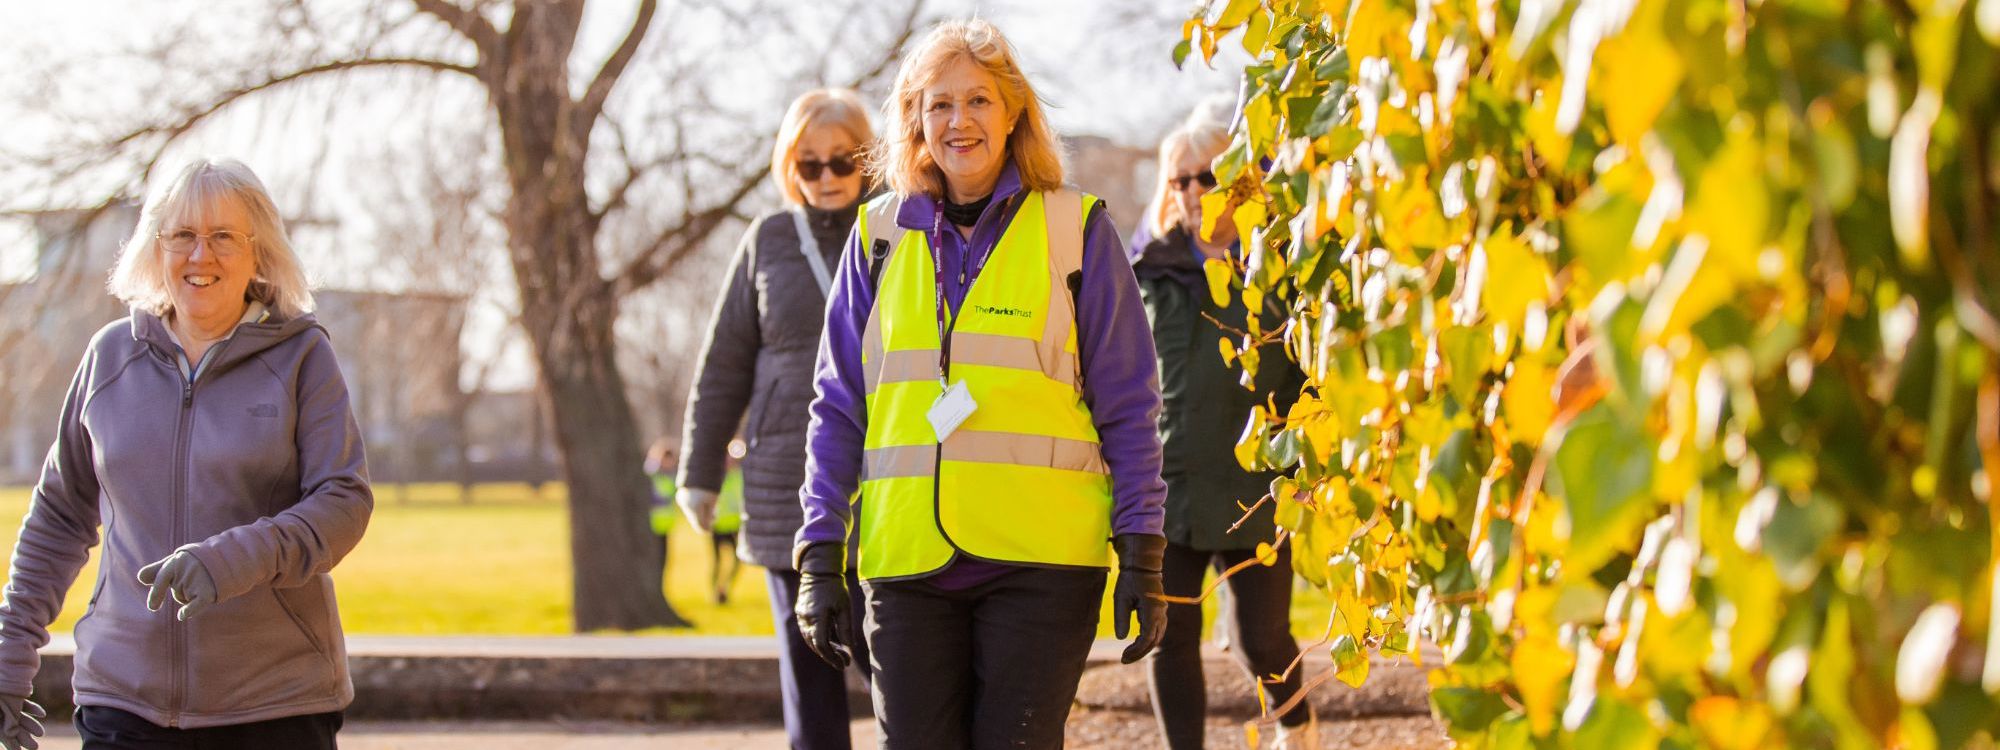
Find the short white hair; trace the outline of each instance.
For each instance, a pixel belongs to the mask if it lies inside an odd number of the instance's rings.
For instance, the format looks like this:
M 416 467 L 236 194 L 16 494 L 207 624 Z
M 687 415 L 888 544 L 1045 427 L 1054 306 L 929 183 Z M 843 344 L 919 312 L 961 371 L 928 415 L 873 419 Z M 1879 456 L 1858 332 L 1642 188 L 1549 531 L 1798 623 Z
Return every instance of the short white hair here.
M 163 317 L 171 312 L 169 265 L 157 236 L 169 226 L 192 225 L 212 216 L 225 199 L 239 202 L 249 218 L 256 272 L 248 293 L 284 319 L 298 316 L 314 309 L 310 284 L 291 246 L 280 215 L 265 186 L 247 166 L 236 160 L 200 158 L 187 165 L 172 181 L 149 197 L 133 235 L 124 245 L 106 284 L 112 295 L 129 305 Z

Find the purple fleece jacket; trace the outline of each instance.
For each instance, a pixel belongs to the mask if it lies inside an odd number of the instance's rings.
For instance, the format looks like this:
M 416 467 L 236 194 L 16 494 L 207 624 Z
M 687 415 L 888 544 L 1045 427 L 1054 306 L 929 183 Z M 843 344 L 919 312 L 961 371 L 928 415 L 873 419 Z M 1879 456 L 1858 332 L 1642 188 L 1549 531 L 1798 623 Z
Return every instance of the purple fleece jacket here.
M 1092 415 L 1113 481 L 1113 534 L 1162 534 L 1165 487 L 1160 475 L 1161 449 L 1157 431 L 1160 398 L 1153 340 L 1125 249 L 1100 202 L 1086 218 L 1081 288 L 1077 301 L 1077 336 L 1083 379 L 1083 398 Z M 850 233 L 834 284 L 815 370 L 816 397 L 809 410 L 807 480 L 800 493 L 806 519 L 798 535 L 799 542 L 844 541 L 850 510 L 848 499 L 858 489 L 866 422 L 860 339 L 875 298 L 858 233 Z M 1016 168 L 1010 163 L 1000 176 L 990 205 L 976 223 L 969 243 L 938 216 L 942 208 L 931 195 L 906 196 L 897 218 L 898 226 L 927 233 L 938 252 L 947 301 L 955 314 L 976 277 L 959 284 L 960 268 L 978 269 L 992 251 L 1025 195 Z M 973 585 L 1007 567 L 960 557 L 933 581 L 945 586 Z
M 354 697 L 329 571 L 360 541 L 374 506 L 361 438 L 330 341 L 311 315 L 244 324 L 210 351 L 203 369 L 190 381 L 176 366 L 181 352 L 158 317 L 139 310 L 96 334 L 69 389 L 56 435 L 21 529 L 0 610 L 0 693 L 27 696 L 52 622 L 102 528 L 103 551 L 87 613 L 75 624 L 74 702 L 125 710 L 158 725 L 191 729 L 341 710 Z M 136 570 L 179 550 L 190 551 L 213 578 L 219 599 L 208 611 L 184 623 L 175 619 L 175 605 L 148 611 Z

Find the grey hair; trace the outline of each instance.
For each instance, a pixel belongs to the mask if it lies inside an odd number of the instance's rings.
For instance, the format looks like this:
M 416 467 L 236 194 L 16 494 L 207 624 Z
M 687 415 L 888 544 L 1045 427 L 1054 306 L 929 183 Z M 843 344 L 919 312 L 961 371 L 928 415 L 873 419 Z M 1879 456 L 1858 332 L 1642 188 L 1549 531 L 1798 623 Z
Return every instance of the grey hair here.
M 255 276 L 248 293 L 284 319 L 310 312 L 314 307 L 311 285 L 289 241 L 281 217 L 265 186 L 247 166 L 233 159 L 198 158 L 188 165 L 168 184 L 151 195 L 134 232 L 123 247 L 106 283 L 111 294 L 125 303 L 156 315 L 167 316 L 172 306 L 167 260 L 156 235 L 169 227 L 195 223 L 212 216 L 223 200 L 237 200 L 249 218 L 255 258 Z

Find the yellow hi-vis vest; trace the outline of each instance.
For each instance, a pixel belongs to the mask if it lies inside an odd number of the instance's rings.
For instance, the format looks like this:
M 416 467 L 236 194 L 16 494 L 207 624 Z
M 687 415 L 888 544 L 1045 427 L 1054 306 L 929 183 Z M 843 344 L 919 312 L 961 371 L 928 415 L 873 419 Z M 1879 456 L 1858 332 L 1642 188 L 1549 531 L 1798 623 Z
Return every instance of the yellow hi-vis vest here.
M 1084 216 L 1096 198 L 1067 190 L 1028 193 L 962 302 L 951 328 L 950 381 L 966 383 L 977 410 L 940 444 L 926 415 L 941 394 L 936 284 L 927 233 L 903 230 L 894 223 L 900 201 L 893 194 L 871 202 L 857 222 L 864 252 L 880 246 L 877 291 L 862 339 L 867 423 L 858 507 L 860 577 L 877 580 L 917 577 L 937 571 L 959 554 L 979 559 L 1042 566 L 1103 568 L 1110 564 L 1111 482 L 1092 417 L 1083 401 L 1069 275 L 1081 267 Z

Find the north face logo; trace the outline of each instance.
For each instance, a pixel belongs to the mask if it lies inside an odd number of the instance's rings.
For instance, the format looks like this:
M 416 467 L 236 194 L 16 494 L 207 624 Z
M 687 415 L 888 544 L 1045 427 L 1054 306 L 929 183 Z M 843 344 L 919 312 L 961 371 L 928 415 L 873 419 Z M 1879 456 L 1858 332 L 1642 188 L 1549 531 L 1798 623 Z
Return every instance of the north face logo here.
M 1033 313 L 1024 309 L 1004 307 L 998 307 L 983 305 L 976 305 L 975 309 L 979 312 L 992 315 L 996 315 L 1012 317 L 1033 318 Z
M 273 404 L 256 404 L 247 409 L 250 416 L 256 418 L 277 418 L 280 414 L 277 405 Z

